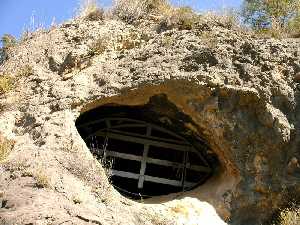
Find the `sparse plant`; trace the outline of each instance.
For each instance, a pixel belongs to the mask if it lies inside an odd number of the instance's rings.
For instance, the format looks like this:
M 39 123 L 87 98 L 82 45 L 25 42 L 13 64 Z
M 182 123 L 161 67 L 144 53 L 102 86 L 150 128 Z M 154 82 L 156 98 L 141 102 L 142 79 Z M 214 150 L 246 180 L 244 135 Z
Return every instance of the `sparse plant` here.
M 3 94 L 7 93 L 9 91 L 13 88 L 14 80 L 12 77 L 4 74 L 2 75 L 0 75 L 0 95 Z
M 1 37 L 0 41 L 2 42 L 2 47 L 0 49 L 0 65 L 6 60 L 9 58 L 9 52 L 10 48 L 14 47 L 17 43 L 17 41 L 15 37 L 9 34 L 5 34 Z
M 206 46 L 210 48 L 210 49 L 214 49 L 217 46 L 218 42 L 217 38 L 216 38 L 212 32 L 207 31 L 202 33 L 201 32 L 200 38 Z
M 190 7 L 182 7 L 175 9 L 173 14 L 170 18 L 170 21 L 172 25 L 180 30 L 191 30 L 193 27 L 198 18 L 198 17 Z
M 17 41 L 15 37 L 9 34 L 5 34 L 1 37 L 1 41 L 4 49 L 7 49 L 13 47 L 17 44 Z
M 299 28 L 300 27 L 299 23 L 300 19 L 298 19 L 300 16 L 300 0 L 270 0 L 266 1 L 256 0 L 245 0 L 244 3 L 242 13 L 245 23 L 249 24 L 252 28 L 260 33 L 264 34 L 268 34 L 274 37 L 280 37 L 286 35 L 286 32 L 295 32 L 294 28 L 289 25 L 291 25 Z
M 240 24 L 241 17 L 240 12 L 234 9 L 230 8 L 224 8 L 221 12 L 221 14 L 215 18 L 213 18 L 217 20 L 227 28 L 230 29 Z
M 113 158 L 108 158 L 106 155 L 106 151 L 108 143 L 108 139 L 106 138 L 103 144 L 101 146 L 98 142 L 96 138 L 92 137 L 91 139 L 90 148 L 95 157 L 101 165 L 109 181 L 111 180 L 112 174 L 112 170 L 114 163 L 114 162 Z
M 114 4 L 113 10 L 113 14 L 119 18 L 129 23 L 132 23 L 142 18 L 148 17 L 149 15 L 154 14 L 164 14 L 170 9 L 170 5 L 168 4 L 167 0 L 116 0 Z
M 107 48 L 107 38 L 103 37 L 100 37 L 90 46 L 88 55 L 92 56 L 97 55 L 104 53 Z
M 73 200 L 74 204 L 81 204 L 83 202 L 79 196 L 75 196 L 74 198 L 73 196 Z
M 300 9 L 299 10 L 298 15 L 292 20 L 288 22 L 287 29 L 288 31 L 292 37 L 300 38 Z M 300 8 L 300 6 L 298 7 Z
M 38 170 L 36 174 L 35 173 L 34 177 L 36 181 L 36 186 L 39 188 L 46 188 L 50 187 L 50 182 L 48 177 L 42 170 Z
M 34 72 L 32 66 L 28 64 L 24 65 L 26 66 L 21 67 L 21 68 L 18 73 L 18 76 L 23 77 L 25 77 L 33 74 Z
M 158 32 L 164 31 L 169 29 L 173 29 L 175 28 L 181 30 L 189 30 L 193 29 L 197 27 L 197 23 L 201 20 L 201 16 L 196 13 L 189 7 L 180 7 L 178 8 L 174 8 L 171 10 L 160 19 L 159 23 L 158 28 L 157 27 Z
M 79 12 L 79 16 L 91 21 L 93 21 L 102 20 L 104 17 L 104 10 L 100 8 L 96 0 L 81 0 L 81 2 Z
M 299 225 L 300 223 L 300 208 L 294 207 L 283 210 L 283 211 L 280 212 L 279 218 L 278 225 Z
M 7 59 L 7 54 L 4 49 L 5 48 L 1 48 L 0 46 L 0 65 L 4 63 L 3 62 Z
M 141 39 L 137 33 L 133 31 L 132 31 L 128 33 L 129 34 L 119 36 L 117 41 L 114 47 L 116 51 L 129 50 L 138 47 L 141 45 Z
M 167 47 L 171 47 L 175 41 L 173 37 L 168 35 L 167 35 L 165 36 L 164 36 L 162 40 L 162 44 Z
M 9 140 L 5 138 L 0 135 L 0 162 L 6 159 L 6 158 L 11 151 L 14 145 L 14 141 L 10 140 Z

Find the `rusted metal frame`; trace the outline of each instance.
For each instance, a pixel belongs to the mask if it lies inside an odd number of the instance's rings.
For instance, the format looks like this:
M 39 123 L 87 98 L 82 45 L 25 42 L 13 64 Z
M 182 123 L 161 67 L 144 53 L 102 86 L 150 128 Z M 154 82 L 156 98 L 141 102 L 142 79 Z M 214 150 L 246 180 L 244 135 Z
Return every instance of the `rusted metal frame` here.
M 156 183 L 169 185 L 173 186 L 180 187 L 182 186 L 182 182 L 178 180 L 174 180 L 163 178 L 156 177 L 147 175 L 144 175 L 144 181 L 146 181 Z M 138 180 L 140 176 L 140 174 L 138 174 L 130 172 L 121 171 L 115 170 L 113 170 L 111 171 L 113 176 L 117 176 L 131 179 L 135 179 Z M 198 183 L 188 182 L 187 182 L 185 183 L 187 187 L 192 187 Z

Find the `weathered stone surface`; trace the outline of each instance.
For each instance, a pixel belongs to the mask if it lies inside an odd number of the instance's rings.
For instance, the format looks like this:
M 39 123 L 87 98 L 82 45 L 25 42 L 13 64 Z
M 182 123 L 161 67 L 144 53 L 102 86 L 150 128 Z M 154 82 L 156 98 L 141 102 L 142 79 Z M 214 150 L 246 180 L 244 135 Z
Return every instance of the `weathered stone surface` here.
M 196 30 L 168 30 L 156 33 L 156 23 L 135 27 L 116 20 L 96 21 L 73 20 L 49 31 L 38 33 L 15 48 L 6 62 L 0 66 L 0 72 L 16 76 L 18 70 L 29 63 L 33 68 L 34 74 L 17 78 L 15 90 L 0 97 L 0 104 L 5 106 L 0 118 L 0 133 L 15 142 L 13 150 L 5 161 L 0 164 L 0 224 L 177 224 L 189 224 L 187 218 L 200 224 L 205 224 L 203 213 L 210 216 L 212 224 L 224 224 L 211 208 L 199 201 L 205 201 L 212 205 L 223 219 L 237 225 L 251 225 L 260 224 L 285 202 L 290 190 L 299 193 L 300 125 L 300 88 L 297 79 L 299 71 L 299 40 L 256 39 L 252 36 L 237 29 L 230 30 L 220 24 L 205 23 Z M 76 129 L 75 122 L 81 112 L 109 103 L 132 105 L 145 105 L 152 96 L 164 94 L 168 100 L 192 120 L 194 124 L 184 124 L 204 139 L 218 157 L 221 164 L 219 169 L 210 180 L 193 191 L 152 200 L 150 205 L 133 202 L 119 195 L 110 185 L 101 166 L 92 156 Z M 102 54 L 90 55 L 90 46 L 99 39 L 106 39 L 106 48 Z M 88 59 L 88 66 L 78 66 L 79 59 Z M 44 183 L 45 187 L 37 187 L 37 181 Z M 210 39 L 201 37 L 208 32 Z

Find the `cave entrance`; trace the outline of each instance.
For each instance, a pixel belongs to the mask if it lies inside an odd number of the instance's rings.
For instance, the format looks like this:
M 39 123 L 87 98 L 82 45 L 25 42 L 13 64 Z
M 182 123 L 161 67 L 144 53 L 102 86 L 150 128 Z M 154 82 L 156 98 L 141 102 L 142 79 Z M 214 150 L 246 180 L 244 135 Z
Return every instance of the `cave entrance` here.
M 213 169 L 209 160 L 206 156 L 205 151 L 197 146 L 188 141 L 185 137 L 173 131 L 181 127 L 173 124 L 173 130 L 167 128 L 159 122 L 161 117 L 152 111 L 144 107 L 114 106 L 105 106 L 100 109 L 82 115 L 77 121 L 76 125 L 81 135 L 92 153 L 104 166 L 108 168 L 112 185 L 122 194 L 133 199 L 137 199 L 146 198 L 190 190 L 203 183 L 212 175 Z M 200 147 L 208 147 L 201 143 Z

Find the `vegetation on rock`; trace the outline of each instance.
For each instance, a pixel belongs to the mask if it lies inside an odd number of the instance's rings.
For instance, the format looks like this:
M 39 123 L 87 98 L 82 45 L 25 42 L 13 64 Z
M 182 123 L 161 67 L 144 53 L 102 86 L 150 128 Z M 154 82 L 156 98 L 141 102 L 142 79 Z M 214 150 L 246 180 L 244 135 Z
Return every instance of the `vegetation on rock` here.
M 9 140 L 4 137 L 0 135 L 0 162 L 6 159 L 6 158 L 12 149 L 14 145 L 14 142 L 10 140 Z
M 243 6 L 242 14 L 244 19 L 244 22 L 251 25 L 251 27 L 258 31 L 267 32 L 274 35 L 287 31 L 293 35 L 300 35 L 300 1 L 298 0 L 245 0 Z
M 11 90 L 13 87 L 14 81 L 13 83 L 13 78 L 9 76 L 4 74 L 5 75 L 0 75 L 0 95 L 3 94 L 4 94 Z
M 271 225 L 299 225 L 300 223 L 300 208 L 296 207 L 290 207 L 292 208 L 288 208 L 281 211 L 279 215 L 278 219 L 279 220 L 275 223 Z

